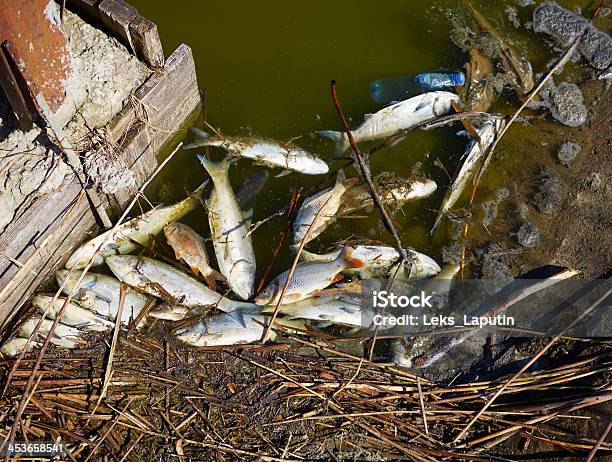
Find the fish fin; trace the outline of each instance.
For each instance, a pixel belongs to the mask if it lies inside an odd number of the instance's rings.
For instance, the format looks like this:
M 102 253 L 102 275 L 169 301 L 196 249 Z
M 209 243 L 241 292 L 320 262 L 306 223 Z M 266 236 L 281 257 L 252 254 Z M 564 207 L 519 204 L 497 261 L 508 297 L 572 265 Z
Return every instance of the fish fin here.
M 200 270 L 200 272 L 203 276 L 207 284 L 211 289 L 215 290 L 217 285 L 216 282 L 217 281 L 227 282 L 227 279 L 219 272 L 211 268 L 207 274 L 203 274 Z
M 354 307 L 344 306 L 340 308 L 341 310 L 342 311 L 343 311 L 350 314 L 355 313 L 357 310 L 358 312 L 358 307 Z
M 253 208 L 250 208 L 242 212 L 245 225 L 248 228 L 250 228 L 252 224 L 253 212 L 254 212 Z
M 406 137 L 404 136 L 399 138 L 398 138 L 393 141 L 389 144 L 389 148 L 393 148 L 394 147 L 403 141 Z
M 364 121 L 366 121 L 372 117 L 374 115 L 371 113 L 365 113 L 364 116 Z
M 288 175 L 292 173 L 292 171 L 288 170 L 284 170 L 278 174 L 273 177 L 276 178 L 280 178 Z
M 205 156 L 201 154 L 197 156 L 200 162 L 208 172 L 210 176 L 214 178 L 215 176 L 222 175 L 227 175 L 228 170 L 232 160 L 229 156 L 223 159 L 221 162 L 217 163 L 210 160 Z
M 347 245 L 343 249 L 338 258 L 345 263 L 347 268 L 362 268 L 366 266 L 365 262 L 359 259 L 352 257 L 353 247 Z
M 466 130 L 461 130 L 457 132 L 456 131 L 456 136 L 464 137 L 468 137 L 468 131 Z
M 243 314 L 241 309 L 237 309 L 235 310 L 227 313 L 229 316 L 244 328 L 246 328 L 246 324 L 245 323 Z
M 435 222 L 430 231 L 430 235 L 433 235 L 435 232 L 445 214 L 443 213 L 445 212 L 440 211 L 435 221 Z
M 331 283 L 335 283 L 340 281 L 344 279 L 344 276 L 340 273 L 339 273 L 335 275 L 331 281 Z
M 189 129 L 190 132 L 200 139 L 205 139 L 211 137 L 210 133 L 207 132 L 199 128 L 194 126 Z
M 316 328 L 320 330 L 331 326 L 335 323 L 328 321 L 325 322 L 317 322 L 315 325 Z
M 336 145 L 336 155 L 339 155 L 344 152 L 349 148 L 350 144 L 344 132 L 334 131 L 328 130 L 318 131 L 317 133 L 333 141 Z
M 206 179 L 191 195 L 199 200 L 203 198 L 203 194 L 206 187 L 210 181 L 209 179 Z
M 432 103 L 424 101 L 423 101 L 422 100 L 416 108 L 415 108 L 414 112 L 416 112 L 430 105 Z

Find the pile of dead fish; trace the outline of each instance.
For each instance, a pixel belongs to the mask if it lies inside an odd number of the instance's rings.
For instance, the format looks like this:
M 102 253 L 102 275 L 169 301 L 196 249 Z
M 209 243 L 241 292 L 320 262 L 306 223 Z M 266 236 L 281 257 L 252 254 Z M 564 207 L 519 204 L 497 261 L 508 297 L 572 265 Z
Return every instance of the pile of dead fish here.
M 256 266 L 251 225 L 252 210 L 243 210 L 245 184 L 235 190 L 230 181 L 229 171 L 235 159 L 248 159 L 259 165 L 303 175 L 329 175 L 331 170 L 324 160 L 292 143 L 284 144 L 270 139 L 212 134 L 194 128 L 198 140 L 185 148 L 219 148 L 228 154 L 219 164 L 200 154 L 198 158 L 210 178 L 187 198 L 173 205 L 154 209 L 99 235 L 77 249 L 56 276 L 60 290 L 66 296 L 36 295 L 31 303 L 39 313 L 16 328 L 13 337 L 1 347 L 1 353 L 8 356 L 19 354 L 25 347 L 36 347 L 48 334 L 54 319 L 70 297 L 50 342 L 60 347 L 75 348 L 82 344 L 83 332 L 109 330 L 115 322 L 145 324 L 151 319 L 173 321 L 176 338 L 191 345 L 206 346 L 238 344 L 261 340 L 272 312 L 278 308 L 277 324 L 298 333 L 323 323 L 366 328 L 373 314 L 359 302 L 360 280 L 392 277 L 400 263 L 400 253 L 391 246 L 350 242 L 325 255 L 312 254 L 303 247 L 323 233 L 336 218 L 358 212 L 370 212 L 375 208 L 368 186 L 338 169 L 333 185 L 305 198 L 293 218 L 290 249 L 294 252 L 301 250 L 300 261 L 292 272 L 288 270 L 277 276 L 256 294 L 255 286 Z M 534 85 L 530 66 L 490 26 L 477 12 L 473 11 L 473 23 L 453 40 L 469 54 L 466 84 L 458 90 L 460 95 L 446 91 L 432 91 L 392 104 L 367 117 L 351 134 L 356 143 L 388 139 L 451 112 L 455 103 L 467 110 L 486 111 L 503 86 L 511 85 L 522 99 Z M 491 115 L 480 120 L 472 131 L 461 164 L 440 206 L 433 231 L 457 204 L 504 125 L 503 117 Z M 384 204 L 398 208 L 409 202 L 430 196 L 438 188 L 433 180 L 421 177 L 401 178 L 385 172 L 374 175 L 373 180 Z M 204 238 L 180 221 L 188 212 L 205 214 L 197 205 L 205 201 L 216 265 L 208 257 Z M 433 259 L 411 249 L 406 249 L 413 260 L 408 273 L 397 272 L 400 278 L 430 278 L 442 271 Z M 176 255 L 154 259 L 140 255 L 161 233 Z M 350 148 L 346 132 L 323 131 L 320 135 L 334 140 L 338 154 Z M 457 271 L 456 265 L 440 274 L 451 279 Z M 337 285 L 342 278 L 348 278 L 353 282 Z M 206 195 L 207 183 L 211 180 L 213 189 Z M 36 328 L 37 333 L 32 342 L 27 341 Z M 272 328 L 269 339 L 273 339 L 276 331 Z M 254 181 L 262 183 L 259 174 Z

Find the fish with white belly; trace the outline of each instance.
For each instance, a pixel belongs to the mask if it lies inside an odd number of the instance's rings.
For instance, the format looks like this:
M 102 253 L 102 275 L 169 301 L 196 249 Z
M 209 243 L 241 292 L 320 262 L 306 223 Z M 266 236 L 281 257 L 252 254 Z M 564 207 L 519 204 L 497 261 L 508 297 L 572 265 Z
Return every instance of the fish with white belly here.
M 210 266 L 204 240 L 197 232 L 187 225 L 178 222 L 174 222 L 169 224 L 164 228 L 164 232 L 167 242 L 175 252 L 176 259 L 185 261 L 194 274 L 200 274 L 205 280 L 209 287 L 216 290 L 216 280 L 225 281 L 224 276 L 219 273 Z
M 59 270 L 56 274 L 57 281 L 63 292 L 67 295 L 74 294 L 73 298 L 79 305 L 111 320 L 115 320 L 119 307 L 121 282 L 115 278 L 107 275 L 94 273 L 86 273 L 81 283 L 77 286 L 81 271 Z M 122 313 L 122 323 L 128 324 L 131 319 L 135 319 L 151 298 L 128 287 L 126 293 Z
M 455 94 L 444 91 L 435 91 L 416 96 L 394 104 L 383 109 L 373 114 L 366 114 L 364 121 L 360 126 L 351 132 L 355 143 L 386 138 L 393 136 L 402 130 L 406 130 L 450 111 L 452 101 L 459 102 L 459 97 Z M 318 133 L 336 142 L 336 153 L 340 154 L 347 150 L 350 146 L 346 133 L 337 131 L 320 131 Z
M 436 183 L 432 180 L 428 178 L 415 176 L 407 178 L 399 177 L 389 172 L 381 172 L 372 179 L 376 190 L 383 205 L 393 210 L 397 210 L 407 203 L 431 196 L 437 189 Z M 375 207 L 369 186 L 366 184 L 361 184 L 351 188 L 342 198 L 342 202 L 339 207 L 337 213 L 338 216 L 346 216 L 354 213 L 363 212 L 371 212 Z
M 302 263 L 296 266 L 282 300 L 283 304 L 294 303 L 309 297 L 315 293 L 342 279 L 340 273 L 348 268 L 360 268 L 366 265 L 363 261 L 353 257 L 353 249 L 349 246 L 345 246 L 335 259 L 329 262 L 321 263 Z M 261 305 L 276 304 L 279 300 L 284 286 L 288 278 L 289 270 L 276 277 L 255 299 L 255 302 Z
M 105 331 L 111 329 L 114 325 L 114 323 L 90 310 L 86 309 L 71 300 L 66 307 L 63 312 L 60 320 L 63 324 L 91 331 Z M 46 317 L 53 320 L 57 317 L 66 300 L 65 298 L 58 298 L 54 301 L 52 296 L 40 295 L 36 295 L 32 300 L 32 305 L 37 309 L 40 314 L 46 313 Z
M 306 243 L 314 239 L 326 229 L 328 225 L 334 221 L 336 213 L 340 206 L 342 196 L 356 181 L 356 179 L 346 179 L 344 172 L 341 168 L 338 172 L 334 186 L 326 189 L 306 198 L 297 213 L 293 221 L 292 228 L 292 245 L 297 246 L 308 236 Z
M 214 306 L 220 310 L 230 313 L 239 310 L 251 312 L 259 312 L 259 307 L 255 304 L 231 300 L 209 289 L 206 285 L 187 274 L 167 264 L 150 258 L 127 255 L 107 257 L 107 264 L 118 279 L 132 287 L 164 300 L 191 308 L 207 306 Z
M 221 346 L 243 344 L 261 341 L 268 321 L 268 317 L 258 314 L 243 313 L 244 324 L 237 322 L 235 318 L 228 314 L 222 314 L 206 318 L 175 329 L 174 333 L 179 340 L 193 346 Z M 303 322 L 286 320 L 277 318 L 274 324 L 299 331 L 305 329 Z M 270 331 L 269 340 L 274 340 L 277 334 L 272 328 Z
M 69 258 L 65 265 L 66 269 L 81 269 L 86 267 L 89 262 L 93 258 L 92 266 L 98 266 L 104 263 L 104 258 L 111 255 L 131 253 L 141 247 L 146 247 L 150 241 L 152 236 L 158 235 L 166 225 L 181 218 L 194 209 L 198 204 L 208 180 L 186 198 L 173 205 L 153 209 L 145 213 L 101 234 L 80 246 Z
M 214 188 L 206 202 L 214 249 L 221 274 L 226 278 L 229 286 L 234 293 L 244 300 L 251 298 L 254 292 L 256 265 L 251 235 L 247 234 L 248 230 L 247 221 L 239 206 L 229 181 L 228 172 L 231 161 L 227 158 L 219 163 L 212 162 L 200 154 L 198 157 L 201 163 L 211 176 Z
M 466 148 L 465 159 L 460 169 L 446 193 L 434 224 L 432 228 L 431 233 L 435 231 L 442 219 L 457 202 L 461 196 L 467 184 L 477 171 L 481 164 L 488 150 L 494 142 L 498 134 L 502 129 L 504 125 L 504 120 L 500 118 L 487 121 L 476 130 L 480 140 L 472 139 Z
M 80 338 L 81 333 L 78 329 L 62 324 L 58 322 L 55 327 L 50 342 L 56 346 L 69 349 L 75 348 L 84 341 Z M 36 326 L 41 318 L 37 316 L 33 316 L 18 327 L 17 336 L 25 338 L 29 338 L 32 334 Z M 45 318 L 38 329 L 36 338 L 40 341 L 44 341 L 48 335 L 54 322 Z
M 284 145 L 274 140 L 250 136 L 226 136 L 212 135 L 193 127 L 191 131 L 198 136 L 199 140 L 184 147 L 184 149 L 191 149 L 201 147 L 221 147 L 235 157 L 252 159 L 258 164 L 273 167 L 280 167 L 287 171 L 293 171 L 309 175 L 326 174 L 329 170 L 328 165 L 321 159 L 301 148 L 289 144 Z
M 363 262 L 363 266 L 355 268 L 350 267 L 342 270 L 342 273 L 349 276 L 355 276 L 361 279 L 386 278 L 391 276 L 395 273 L 395 269 L 400 258 L 400 254 L 394 247 L 383 245 L 371 245 L 349 244 L 353 249 L 351 256 Z M 440 271 L 439 265 L 430 257 L 407 247 L 406 252 L 413 259 L 409 278 L 422 278 L 432 276 L 436 274 Z M 331 262 L 338 258 L 342 250 L 342 245 L 335 251 L 321 255 L 316 254 L 303 250 L 299 258 L 306 262 L 315 262 L 320 263 Z M 401 279 L 402 275 L 398 273 L 398 277 Z

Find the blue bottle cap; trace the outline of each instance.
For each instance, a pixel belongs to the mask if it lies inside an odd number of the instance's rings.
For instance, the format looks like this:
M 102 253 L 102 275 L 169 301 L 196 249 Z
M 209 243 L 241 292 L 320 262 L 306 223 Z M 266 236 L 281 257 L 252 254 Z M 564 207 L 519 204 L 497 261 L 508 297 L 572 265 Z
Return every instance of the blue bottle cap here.
M 450 73 L 453 83 L 456 85 L 464 85 L 465 81 L 465 76 L 463 72 L 452 72 Z

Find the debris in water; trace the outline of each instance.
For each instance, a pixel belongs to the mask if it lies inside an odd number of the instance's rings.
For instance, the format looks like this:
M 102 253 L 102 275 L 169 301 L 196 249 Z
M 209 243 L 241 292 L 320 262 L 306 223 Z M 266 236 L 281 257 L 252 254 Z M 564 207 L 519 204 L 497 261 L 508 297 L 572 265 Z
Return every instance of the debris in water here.
M 600 31 L 591 25 L 588 20 L 569 11 L 555 4 L 543 4 L 535 9 L 533 15 L 533 27 L 535 32 L 542 32 L 551 37 L 556 44 L 566 48 L 581 34 L 585 33 L 577 47 L 577 51 L 594 68 L 602 70 L 612 65 L 612 38 L 605 33 Z
M 542 213 L 551 214 L 556 206 L 558 206 L 561 201 L 560 192 L 561 194 L 561 181 L 559 176 L 551 167 L 543 167 L 541 171 L 542 180 L 538 187 L 538 191 L 534 196 L 534 202 L 536 206 Z
M 551 114 L 556 120 L 565 125 L 574 127 L 579 126 L 585 123 L 587 118 L 587 110 L 583 100 L 582 94 L 578 86 L 572 83 L 562 82 L 553 93 L 550 103 Z
M 539 242 L 540 238 L 540 232 L 538 228 L 533 224 L 528 221 L 523 223 L 516 234 L 516 238 L 518 243 L 522 246 L 528 248 L 532 248 L 536 246 Z
M 568 166 L 582 150 L 582 147 L 578 143 L 570 142 L 565 142 L 561 144 L 561 145 L 557 153 L 557 156 L 559 160 L 563 165 Z
M 520 28 L 521 24 L 520 20 L 518 18 L 518 12 L 516 8 L 510 5 L 507 5 L 504 11 L 507 15 L 508 19 L 515 29 L 516 29 Z

